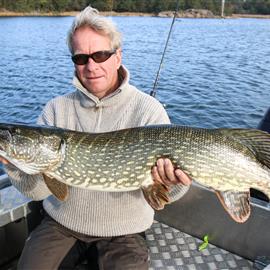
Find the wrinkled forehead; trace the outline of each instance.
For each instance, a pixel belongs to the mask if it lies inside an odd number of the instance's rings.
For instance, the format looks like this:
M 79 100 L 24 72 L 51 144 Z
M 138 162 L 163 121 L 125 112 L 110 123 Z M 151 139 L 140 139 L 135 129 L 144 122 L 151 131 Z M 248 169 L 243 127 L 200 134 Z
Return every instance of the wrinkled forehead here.
M 72 38 L 72 44 L 73 52 L 78 51 L 89 50 L 93 52 L 94 51 L 107 50 L 113 49 L 113 42 L 111 36 L 103 31 L 98 31 L 87 26 L 83 26 L 75 30 L 75 31 Z

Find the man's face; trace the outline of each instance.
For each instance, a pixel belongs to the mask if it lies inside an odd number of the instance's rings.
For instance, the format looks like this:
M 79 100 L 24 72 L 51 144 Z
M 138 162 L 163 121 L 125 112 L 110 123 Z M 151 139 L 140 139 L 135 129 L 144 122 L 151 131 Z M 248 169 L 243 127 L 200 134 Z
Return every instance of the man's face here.
M 121 64 L 121 51 L 118 49 L 109 59 L 101 63 L 97 63 L 92 59 L 90 57 L 86 65 L 75 65 L 76 73 L 79 79 L 86 89 L 98 98 L 102 98 L 117 89 L 118 85 L 118 70 Z M 108 51 L 112 50 L 109 38 L 96 32 L 88 27 L 83 27 L 76 30 L 73 36 L 73 45 L 74 55 L 79 54 L 90 54 L 94 53 L 98 51 Z

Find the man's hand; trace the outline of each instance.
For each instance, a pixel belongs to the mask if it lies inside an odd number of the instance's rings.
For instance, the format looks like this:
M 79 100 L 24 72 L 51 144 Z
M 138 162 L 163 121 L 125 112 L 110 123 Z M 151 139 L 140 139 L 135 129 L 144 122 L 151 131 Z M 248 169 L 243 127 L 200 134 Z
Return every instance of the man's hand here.
M 157 165 L 152 168 L 152 176 L 154 180 L 162 183 L 166 185 L 167 186 L 178 184 L 180 183 L 187 186 L 191 184 L 191 180 L 189 176 L 186 175 L 183 171 L 179 169 L 175 169 L 170 159 L 166 158 L 165 159 L 161 158 L 157 160 Z
M 157 160 L 157 164 L 152 169 L 151 173 L 153 179 L 155 183 L 151 186 L 144 188 L 143 190 L 145 198 L 152 207 L 157 210 L 163 209 L 165 205 L 173 201 L 175 198 L 171 196 L 170 192 L 173 185 L 181 184 L 187 186 L 191 185 L 191 180 L 189 176 L 180 169 L 175 169 L 170 159 L 166 158 L 161 158 Z M 179 199 L 188 189 L 188 187 L 184 188 L 183 186 L 178 186 L 178 192 L 181 196 L 177 198 Z
M 4 164 L 5 165 L 9 164 L 9 163 L 5 158 L 1 157 L 0 158 L 0 162 Z

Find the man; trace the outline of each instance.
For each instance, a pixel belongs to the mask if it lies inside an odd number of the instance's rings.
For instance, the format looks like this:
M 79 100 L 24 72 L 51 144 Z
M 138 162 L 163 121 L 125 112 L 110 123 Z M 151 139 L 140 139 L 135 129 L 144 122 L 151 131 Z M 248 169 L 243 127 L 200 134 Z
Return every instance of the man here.
M 266 112 L 259 124 L 258 127 L 258 129 L 265 131 L 269 133 L 270 133 L 270 107 Z
M 58 201 L 50 192 L 46 186 L 41 175 L 30 176 L 25 174 L 3 160 L 12 183 L 25 195 L 35 200 L 43 200 L 43 206 L 47 214 L 42 223 L 31 234 L 27 240 L 18 265 L 18 269 L 58 269 L 67 254 L 77 242 L 89 244 L 95 243 L 97 249 L 99 269 L 148 269 L 148 251 L 141 233 L 150 227 L 153 221 L 154 211 L 144 198 L 141 190 L 126 192 L 114 192 L 91 191 L 70 186 L 68 200 L 64 202 Z M 38 124 L 54 126 L 80 131 L 91 132 L 103 132 L 152 124 L 162 124 L 169 123 L 169 119 L 162 105 L 152 97 L 141 92 L 129 83 L 129 72 L 121 63 L 121 37 L 114 25 L 108 20 L 98 15 L 98 11 L 88 6 L 75 19 L 68 36 L 68 43 L 75 66 L 75 74 L 73 83 L 77 90 L 66 95 L 53 99 L 47 104 L 38 120 Z M 152 173 L 154 180 L 170 185 L 179 184 L 190 185 L 190 179 L 180 170 L 174 170 L 172 163 L 167 159 L 159 159 Z M 69 269 L 76 267 L 70 264 Z

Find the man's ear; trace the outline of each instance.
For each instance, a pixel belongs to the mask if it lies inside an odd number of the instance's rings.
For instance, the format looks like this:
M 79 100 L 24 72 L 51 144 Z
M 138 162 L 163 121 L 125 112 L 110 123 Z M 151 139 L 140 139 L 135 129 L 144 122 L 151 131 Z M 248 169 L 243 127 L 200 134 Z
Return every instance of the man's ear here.
M 122 63 L 122 52 L 121 48 L 120 48 L 116 50 L 116 57 L 117 65 L 117 69 L 119 69 Z

